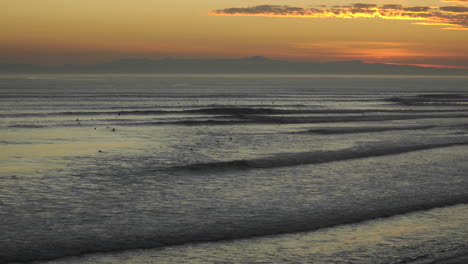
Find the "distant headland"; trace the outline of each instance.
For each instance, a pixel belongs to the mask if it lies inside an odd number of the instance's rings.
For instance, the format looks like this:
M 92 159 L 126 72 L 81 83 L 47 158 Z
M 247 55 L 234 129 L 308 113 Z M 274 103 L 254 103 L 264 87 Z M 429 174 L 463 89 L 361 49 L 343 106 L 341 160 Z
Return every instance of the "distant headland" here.
M 234 59 L 182 59 L 168 58 L 156 60 L 148 59 L 122 59 L 114 61 L 92 65 L 87 65 L 69 64 L 58 66 L 45 66 L 34 64 L 0 64 L 0 73 L 103 73 L 149 73 L 172 74 L 182 73 L 193 74 L 244 74 L 248 73 L 259 74 L 363 74 L 386 75 L 457 75 L 468 76 L 468 70 L 443 68 L 427 67 L 373 63 L 367 63 L 360 61 L 309 62 L 297 62 L 271 59 L 260 56 L 253 56 L 253 57 Z

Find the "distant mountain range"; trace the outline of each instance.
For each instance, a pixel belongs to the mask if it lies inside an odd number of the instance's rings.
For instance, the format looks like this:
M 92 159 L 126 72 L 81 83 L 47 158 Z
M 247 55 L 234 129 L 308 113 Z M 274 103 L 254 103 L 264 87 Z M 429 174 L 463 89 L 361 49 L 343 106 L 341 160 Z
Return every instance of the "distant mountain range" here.
M 372 63 L 366 63 L 359 61 L 313 62 L 293 62 L 289 61 L 275 60 L 259 56 L 239 59 L 176 59 L 168 58 L 159 60 L 141 59 L 123 59 L 115 61 L 93 65 L 82 65 L 68 64 L 60 66 L 44 66 L 32 64 L 0 64 L 0 73 L 202 73 L 206 74 L 211 73 L 233 73 L 237 74 L 246 73 L 252 73 L 303 74 L 396 74 L 419 75 L 463 75 L 468 76 L 468 70 L 411 66 L 405 65 L 395 65 Z

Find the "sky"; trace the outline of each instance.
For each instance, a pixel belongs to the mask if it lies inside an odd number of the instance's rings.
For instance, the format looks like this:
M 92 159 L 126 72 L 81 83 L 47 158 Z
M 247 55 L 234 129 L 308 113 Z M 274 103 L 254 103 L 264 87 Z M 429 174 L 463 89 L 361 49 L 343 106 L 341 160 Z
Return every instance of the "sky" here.
M 268 58 L 295 61 L 339 61 L 360 60 L 365 62 L 397 64 L 424 65 L 439 67 L 468 68 L 468 0 L 304 0 L 103 0 L 0 0 L 0 63 L 31 63 L 47 65 L 78 64 L 93 64 L 126 58 L 146 58 L 153 59 L 168 58 L 240 58 L 254 56 L 264 56 Z

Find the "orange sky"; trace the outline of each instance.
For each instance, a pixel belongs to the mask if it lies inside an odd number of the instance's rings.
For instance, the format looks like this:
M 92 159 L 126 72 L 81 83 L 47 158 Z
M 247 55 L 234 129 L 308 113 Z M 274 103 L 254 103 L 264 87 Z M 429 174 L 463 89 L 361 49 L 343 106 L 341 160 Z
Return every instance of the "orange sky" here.
M 453 67 L 468 67 L 468 1 L 406 0 L 361 2 L 340 0 L 315 1 L 311 0 L 224 0 L 177 0 L 167 1 L 145 0 L 43 0 L 39 1 L 23 0 L 8 1 L 0 0 L 1 7 L 0 14 L 0 63 L 37 63 L 49 65 L 71 63 L 91 64 L 123 58 L 151 58 L 156 59 L 165 57 L 188 58 L 235 58 L 259 55 L 278 59 L 319 61 L 358 60 L 373 62 L 431 65 L 445 65 Z

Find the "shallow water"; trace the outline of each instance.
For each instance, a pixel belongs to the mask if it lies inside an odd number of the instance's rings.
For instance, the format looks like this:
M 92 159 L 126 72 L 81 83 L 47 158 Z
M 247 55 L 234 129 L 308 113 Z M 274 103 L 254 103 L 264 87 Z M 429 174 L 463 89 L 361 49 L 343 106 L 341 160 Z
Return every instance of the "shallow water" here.
M 56 263 L 292 263 L 404 263 L 412 261 L 427 261 L 468 252 L 467 241 L 468 164 L 466 159 L 468 151 L 468 78 L 331 76 L 243 76 L 59 75 L 55 76 L 1 76 L 0 81 L 0 224 L 0 261 L 27 261 L 72 256 Z M 98 255 L 80 255 L 94 252 L 112 252 Z M 210 242 L 201 244 L 179 245 L 193 242 Z M 149 251 L 138 251 L 143 248 L 157 248 Z
M 160 249 L 128 251 L 114 254 L 99 254 L 68 258 L 45 262 L 49 264 L 76 263 L 145 263 L 298 263 L 365 263 L 374 264 L 397 263 L 408 263 L 417 264 L 430 263 L 435 259 L 443 259 L 455 252 L 460 253 L 466 252 L 468 223 L 468 208 L 465 204 L 451 207 L 441 208 L 352 224 L 323 229 L 313 232 L 289 234 L 229 241 L 182 245 Z

